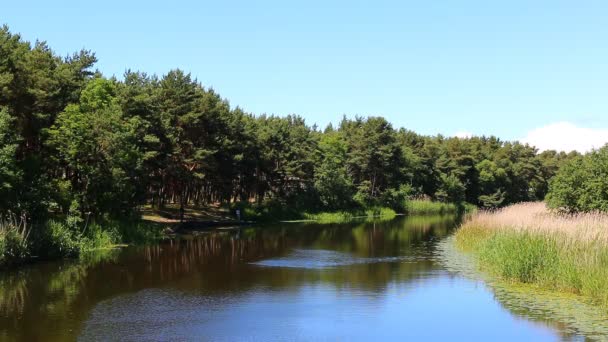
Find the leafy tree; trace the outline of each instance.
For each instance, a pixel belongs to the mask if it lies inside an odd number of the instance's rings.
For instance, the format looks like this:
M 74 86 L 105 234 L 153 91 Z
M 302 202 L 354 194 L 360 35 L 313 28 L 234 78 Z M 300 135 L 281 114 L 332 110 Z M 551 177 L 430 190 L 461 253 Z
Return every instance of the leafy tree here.
M 571 212 L 585 212 L 597 210 L 602 211 L 608 211 L 608 163 L 608 145 L 600 149 L 593 151 L 582 157 L 575 157 L 560 168 L 555 177 L 551 180 L 547 200 L 548 206 L 558 209 Z
M 440 186 L 438 190 L 435 195 L 440 201 L 456 203 L 461 203 L 465 198 L 465 187 L 457 176 L 453 174 L 448 175 L 442 174 Z
M 351 207 L 353 204 L 353 197 L 355 193 L 354 185 L 347 172 L 346 166 L 347 154 L 347 146 L 340 134 L 331 130 L 326 130 L 319 143 L 319 159 L 316 163 L 315 172 L 315 188 L 323 207 L 329 209 L 339 209 Z
M 380 199 L 385 191 L 390 188 L 397 189 L 404 179 L 402 172 L 404 163 L 402 150 L 397 142 L 395 132 L 390 124 L 384 118 L 376 117 L 371 117 L 366 120 L 359 118 L 353 121 L 344 119 L 340 126 L 340 130 L 344 135 L 348 147 L 346 164 L 348 172 L 357 188 L 357 200 L 362 203 L 370 204 Z
M 479 173 L 479 180 L 481 193 L 478 199 L 480 204 L 485 207 L 498 207 L 505 201 L 505 195 L 504 186 L 506 182 L 507 174 L 505 170 L 497 166 L 494 162 L 487 159 L 486 158 L 475 166 Z
M 442 201 L 465 201 L 486 207 L 495 207 L 521 201 L 540 200 L 551 189 L 551 203 L 577 210 L 601 209 L 602 185 L 567 192 L 578 184 L 587 186 L 587 179 L 600 179 L 595 172 L 602 152 L 582 158 L 576 153 L 538 152 L 534 147 L 493 137 L 452 138 L 420 135 L 404 128 L 397 130 L 383 117 L 345 119 L 336 127 L 330 124 L 322 131 L 310 126 L 299 116 L 254 115 L 233 107 L 214 90 L 206 88 L 185 71 L 173 70 L 159 77 L 129 70 L 122 81 L 106 79 L 91 70 L 96 60 L 94 54 L 84 50 L 65 58 L 57 56 L 43 41 L 30 44 L 4 26 L 0 32 L 0 214 L 10 209 L 29 212 L 40 221 L 60 211 L 79 221 L 87 211 L 100 216 L 121 214 L 145 203 L 160 207 L 167 203 L 203 205 L 247 201 L 305 210 L 334 210 L 380 205 L 400 208 L 409 196 L 423 196 Z M 558 173 L 557 181 L 549 181 Z
M 63 197 L 59 199 L 64 211 L 75 208 L 83 212 L 121 214 L 129 211 L 142 200 L 139 181 L 142 156 L 136 144 L 135 135 L 139 122 L 138 118 L 125 119 L 115 98 L 115 87 L 114 82 L 100 78 L 90 82 L 82 93 L 79 105 L 68 105 L 64 111 L 58 115 L 57 121 L 49 131 L 49 147 L 55 150 L 57 166 L 62 168 L 64 176 L 59 183 L 64 190 Z
M 0 112 L 0 209 L 5 210 L 19 210 L 15 206 L 19 204 L 17 200 L 17 191 L 21 185 L 21 171 L 16 162 L 16 156 L 19 140 L 14 129 L 14 118 L 11 117 L 6 109 L 1 109 Z

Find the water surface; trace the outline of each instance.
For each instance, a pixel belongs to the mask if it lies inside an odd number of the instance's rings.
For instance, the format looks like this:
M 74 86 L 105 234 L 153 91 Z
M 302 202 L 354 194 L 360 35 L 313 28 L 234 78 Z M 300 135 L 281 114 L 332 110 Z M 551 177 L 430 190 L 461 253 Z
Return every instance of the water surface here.
M 550 311 L 534 311 L 532 300 L 512 300 L 513 293 L 490 285 L 487 281 L 450 266 L 453 255 L 445 251 L 446 242 L 456 223 L 454 216 L 401 218 L 382 222 L 359 222 L 332 225 L 292 224 L 218 231 L 148 247 L 132 247 L 86 258 L 80 261 L 64 261 L 34 265 L 21 270 L 0 275 L 0 340 L 54 341 L 73 340 L 208 340 L 212 341 L 327 340 L 517 340 L 540 341 L 603 339 L 603 326 L 591 332 Z

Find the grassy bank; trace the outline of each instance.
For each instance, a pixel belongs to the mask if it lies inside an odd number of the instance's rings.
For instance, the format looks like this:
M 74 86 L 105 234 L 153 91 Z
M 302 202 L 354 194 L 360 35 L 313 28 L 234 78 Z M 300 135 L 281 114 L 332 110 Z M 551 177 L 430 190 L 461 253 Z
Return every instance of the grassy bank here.
M 345 211 L 330 212 L 310 213 L 304 213 L 303 215 L 304 219 L 316 221 L 320 223 L 336 223 L 347 222 L 356 219 L 393 219 L 397 214 L 393 209 L 382 207 Z
M 525 203 L 511 206 L 495 212 L 481 212 L 476 214 L 456 232 L 456 243 L 459 248 L 475 255 L 482 269 L 505 280 L 529 284 L 547 289 L 578 294 L 587 297 L 596 304 L 608 308 L 608 214 L 592 214 L 560 215 L 549 212 L 543 203 Z
M 407 213 L 411 215 L 438 214 L 450 214 L 457 213 L 459 209 L 457 205 L 453 203 L 449 203 L 439 202 L 427 200 L 410 200 L 406 202 L 405 209 Z
M 163 225 L 141 221 L 114 221 L 106 220 L 102 222 L 86 223 L 76 223 L 65 220 L 55 219 L 29 227 L 24 219 L 10 216 L 0 219 L 0 268 L 9 268 L 37 260 L 49 260 L 70 257 L 77 257 L 85 253 L 96 250 L 113 248 L 121 244 L 140 244 L 159 240 L 163 235 Z
M 462 204 L 440 202 L 427 200 L 414 199 L 412 200 L 408 200 L 405 205 L 405 210 L 408 215 L 432 215 L 455 214 L 466 212 L 473 212 L 478 208 L 473 205 L 468 203 L 460 203 Z
M 374 218 L 392 219 L 397 215 L 396 211 L 390 208 L 381 206 L 358 207 L 332 211 L 315 211 L 305 207 L 301 208 L 286 205 L 276 202 L 270 202 L 259 204 L 242 202 L 232 204 L 229 210 L 232 217 L 238 208 L 241 212 L 241 218 L 246 221 L 251 221 L 261 223 L 269 223 L 283 221 L 314 220 L 320 223 L 336 223 L 347 222 L 355 219 Z
M 418 215 L 434 215 L 455 214 L 475 211 L 476 207 L 467 203 L 460 204 L 437 202 L 426 200 L 409 200 L 405 202 L 402 210 L 397 211 L 389 207 L 377 206 L 365 208 L 354 208 L 341 210 L 317 212 L 286 207 L 279 204 L 267 204 L 259 205 L 248 203 L 242 203 L 234 204 L 230 210 L 232 213 L 238 208 L 240 209 L 244 220 L 259 222 L 272 222 L 292 220 L 312 220 L 322 223 L 334 223 L 347 222 L 354 219 L 360 219 L 364 218 L 371 219 L 393 219 L 397 214 Z

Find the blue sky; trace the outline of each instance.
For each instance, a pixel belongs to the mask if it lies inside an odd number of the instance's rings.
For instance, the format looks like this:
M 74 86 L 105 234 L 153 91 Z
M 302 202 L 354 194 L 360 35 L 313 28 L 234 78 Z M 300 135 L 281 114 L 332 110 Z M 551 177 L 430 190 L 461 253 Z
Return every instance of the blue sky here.
M 608 1 L 366 1 L 169 1 L 23 1 L 3 3 L 0 20 L 28 40 L 43 39 L 61 55 L 85 48 L 93 50 L 99 58 L 97 66 L 104 74 L 121 76 L 127 68 L 160 74 L 177 67 L 190 72 L 204 84 L 217 90 L 233 104 L 253 113 L 300 114 L 310 123 L 325 124 L 338 121 L 344 115 L 383 115 L 397 127 L 404 127 L 426 134 L 494 134 L 506 139 L 527 139 L 534 132 L 546 132 L 537 139 L 564 141 L 563 130 L 571 126 L 580 131 L 569 140 L 584 139 L 590 135 L 597 140 L 608 141 L 608 46 Z M 550 127 L 561 126 L 559 133 Z

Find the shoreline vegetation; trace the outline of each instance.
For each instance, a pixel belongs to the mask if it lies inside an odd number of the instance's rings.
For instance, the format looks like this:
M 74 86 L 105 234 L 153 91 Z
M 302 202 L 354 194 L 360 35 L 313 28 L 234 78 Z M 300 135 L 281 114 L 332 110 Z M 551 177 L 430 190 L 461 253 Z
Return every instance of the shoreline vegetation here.
M 474 256 L 480 269 L 508 282 L 527 284 L 545 289 L 580 295 L 602 308 L 608 309 L 608 214 L 597 212 L 567 214 L 549 210 L 545 204 L 540 202 L 516 204 L 496 211 L 483 211 L 474 215 L 459 228 L 455 234 L 456 244 L 459 249 Z
M 70 256 L 106 245 L 146 241 L 162 234 L 162 226 L 141 222 L 141 209 L 148 207 L 161 213 L 168 207 L 178 208 L 178 217 L 190 207 L 207 208 L 214 205 L 224 206 L 230 212 L 240 206 L 243 219 L 260 222 L 313 218 L 323 222 L 334 222 L 358 217 L 389 217 L 398 213 L 448 213 L 456 210 L 453 206 L 413 202 L 406 205 L 408 199 L 422 198 L 445 203 L 470 203 L 479 207 L 499 207 L 518 202 L 544 200 L 550 181 L 563 164 L 580 156 L 577 152 L 539 151 L 533 146 L 515 141 L 504 141 L 494 136 L 475 136 L 466 138 L 421 135 L 405 127 L 395 127 L 381 116 L 344 116 L 342 120 L 320 127 L 297 115 L 257 115 L 233 106 L 215 90 L 207 87 L 186 71 L 174 69 L 158 76 L 128 69 L 121 77 L 105 77 L 95 69 L 96 55 L 86 49 L 67 56 L 59 56 L 42 40 L 30 43 L 4 25 L 0 29 L 0 192 L 0 216 L 5 220 L 0 231 L 0 259 L 9 265 L 21 259 Z
M 180 230 L 179 207 L 170 205 L 161 211 L 146 207 L 141 210 L 141 218 L 128 221 L 108 221 L 101 223 L 85 223 L 82 232 L 68 226 L 68 220 L 48 220 L 46 228 L 37 230 L 45 231 L 47 235 L 36 238 L 36 244 L 31 244 L 26 219 L 8 216 L 0 221 L 0 268 L 11 268 L 38 260 L 49 260 L 63 258 L 76 258 L 98 250 L 110 249 L 132 244 L 136 245 L 157 242 L 168 236 L 168 232 L 173 233 Z M 311 221 L 322 224 L 341 223 L 359 220 L 390 220 L 400 215 L 454 215 L 476 210 L 475 206 L 468 204 L 460 204 L 437 202 L 426 200 L 415 199 L 407 201 L 402 210 L 398 212 L 388 207 L 376 207 L 328 212 L 315 212 L 273 211 L 267 208 L 235 206 L 231 208 L 223 207 L 205 207 L 189 208 L 185 210 L 184 223 L 199 222 L 202 229 L 211 229 L 215 227 L 241 224 L 233 214 L 236 207 L 243 211 L 243 220 L 250 224 L 286 222 Z

